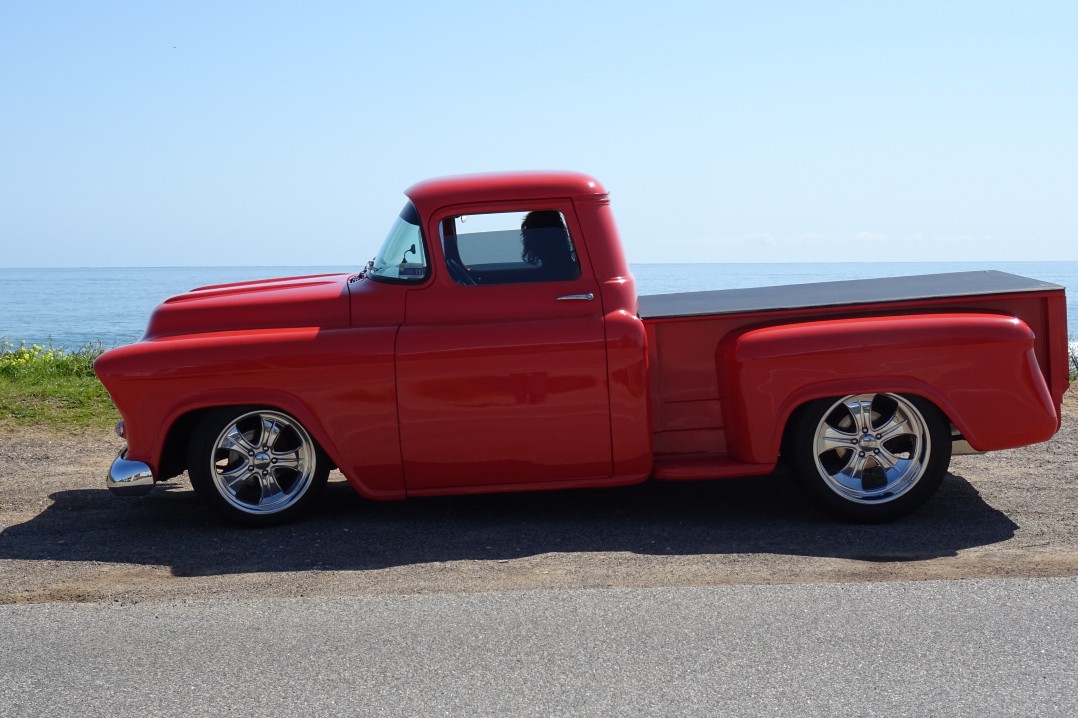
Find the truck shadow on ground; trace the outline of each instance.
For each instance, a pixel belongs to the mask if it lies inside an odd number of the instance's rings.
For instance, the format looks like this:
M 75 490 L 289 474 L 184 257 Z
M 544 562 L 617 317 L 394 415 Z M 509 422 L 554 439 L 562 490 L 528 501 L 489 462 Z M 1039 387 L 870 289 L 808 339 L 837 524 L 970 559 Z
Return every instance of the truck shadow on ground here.
M 34 519 L 0 531 L 0 559 L 83 561 L 170 566 L 175 576 L 316 570 L 365 570 L 445 561 L 514 559 L 552 552 L 630 552 L 646 555 L 679 555 L 767 553 L 877 561 L 914 561 L 954 555 L 962 549 L 993 544 L 1012 538 L 1018 526 L 1001 512 L 985 503 L 974 487 L 960 477 L 949 474 L 939 492 L 926 507 L 897 523 L 864 526 L 835 522 L 810 505 L 785 475 L 682 484 L 654 482 L 625 488 L 437 498 L 388 503 L 364 501 L 345 484 L 331 482 L 319 506 L 308 519 L 269 529 L 239 529 L 219 519 L 198 502 L 186 482 L 162 485 L 143 499 L 120 499 L 103 490 L 71 490 L 52 494 L 53 504 Z

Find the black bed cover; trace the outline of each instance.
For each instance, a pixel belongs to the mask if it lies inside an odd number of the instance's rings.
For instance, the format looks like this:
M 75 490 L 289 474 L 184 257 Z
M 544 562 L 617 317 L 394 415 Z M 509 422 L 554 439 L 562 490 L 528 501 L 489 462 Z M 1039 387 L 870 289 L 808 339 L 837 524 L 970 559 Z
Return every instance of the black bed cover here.
M 897 302 L 919 299 L 948 298 L 979 295 L 1064 290 L 1060 285 L 993 270 L 826 282 L 741 289 L 733 289 L 639 296 L 638 301 L 639 316 L 644 319 L 757 312 L 876 303 Z

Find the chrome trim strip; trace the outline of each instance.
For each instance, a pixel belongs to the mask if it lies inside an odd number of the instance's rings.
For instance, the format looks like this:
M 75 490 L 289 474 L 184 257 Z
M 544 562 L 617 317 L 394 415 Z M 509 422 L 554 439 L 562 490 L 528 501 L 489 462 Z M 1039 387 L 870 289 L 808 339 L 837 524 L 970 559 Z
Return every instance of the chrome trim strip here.
M 106 477 L 106 485 L 109 490 L 118 495 L 127 496 L 140 496 L 149 493 L 154 485 L 154 479 L 150 467 L 143 462 L 130 461 L 125 458 L 127 449 L 121 450 L 111 466 Z
M 557 298 L 557 301 L 591 301 L 595 298 L 593 293 L 587 293 L 583 294 L 577 294 L 561 296 Z

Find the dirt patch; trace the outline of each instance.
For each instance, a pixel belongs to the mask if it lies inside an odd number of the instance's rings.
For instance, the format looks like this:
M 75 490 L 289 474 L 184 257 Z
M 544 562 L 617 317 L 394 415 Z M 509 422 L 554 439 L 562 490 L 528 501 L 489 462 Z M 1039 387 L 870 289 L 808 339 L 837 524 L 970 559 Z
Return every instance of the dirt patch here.
M 902 521 L 878 527 L 837 524 L 808 505 L 785 476 L 677 484 L 657 482 L 619 489 L 461 497 L 382 503 L 364 501 L 339 480 L 331 483 L 317 512 L 302 522 L 266 530 L 238 529 L 219 520 L 196 500 L 185 477 L 171 482 L 140 499 L 113 497 L 103 486 L 103 475 L 120 444 L 110 433 L 44 437 L 24 430 L 0 429 L 0 603 L 54 601 L 175 601 L 206 597 L 338 595 L 451 592 L 541 588 L 835 582 L 1078 575 L 1078 397 L 1073 390 L 1065 397 L 1063 429 L 1050 443 L 976 457 L 955 457 L 941 491 L 926 507 Z

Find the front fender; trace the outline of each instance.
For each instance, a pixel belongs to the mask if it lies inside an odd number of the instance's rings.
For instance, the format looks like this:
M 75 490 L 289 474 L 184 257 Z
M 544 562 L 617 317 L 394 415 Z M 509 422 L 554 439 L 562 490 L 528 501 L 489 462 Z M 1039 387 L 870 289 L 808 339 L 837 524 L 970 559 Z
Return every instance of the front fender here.
M 819 321 L 754 329 L 728 339 L 717 349 L 720 380 L 731 413 L 728 428 L 730 453 L 743 462 L 768 463 L 775 462 L 787 420 L 800 405 L 818 398 L 873 392 L 903 393 L 921 396 L 937 405 L 957 427 L 973 448 L 983 452 L 1040 442 L 1052 437 L 1059 425 L 1059 418 L 1034 352 L 1034 334 L 1027 324 L 1012 316 L 972 313 L 877 317 Z
M 94 367 L 125 419 L 130 460 L 145 462 L 158 473 L 168 433 L 177 420 L 190 412 L 225 405 L 253 405 L 277 408 L 298 418 L 356 489 L 369 498 L 403 498 L 404 492 L 400 455 L 393 353 L 396 327 L 328 330 L 305 328 L 219 333 L 145 341 L 107 352 Z

